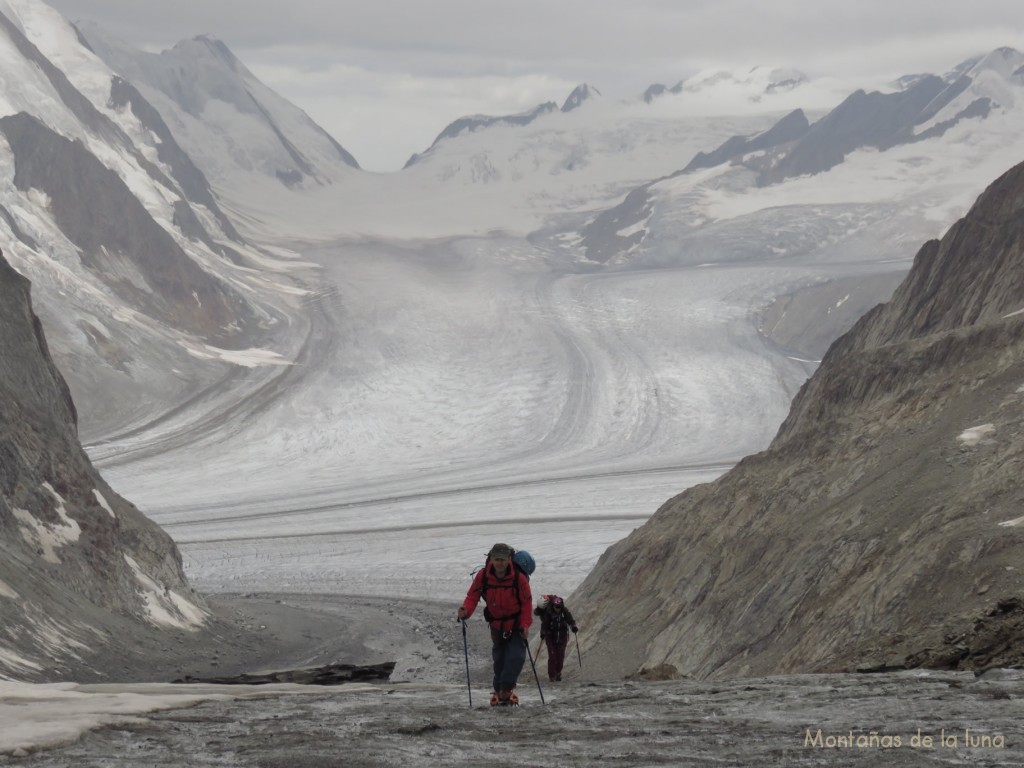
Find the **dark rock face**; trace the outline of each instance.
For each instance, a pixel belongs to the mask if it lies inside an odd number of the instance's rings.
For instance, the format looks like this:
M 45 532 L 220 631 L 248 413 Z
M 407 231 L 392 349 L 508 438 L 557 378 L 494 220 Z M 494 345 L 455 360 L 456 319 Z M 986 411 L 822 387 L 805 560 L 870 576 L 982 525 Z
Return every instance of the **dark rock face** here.
M 748 153 L 767 149 L 798 140 L 809 130 L 809 124 L 803 111 L 798 109 L 793 111 L 768 130 L 756 136 L 748 137 L 734 136 L 717 149 L 709 153 L 698 153 L 682 172 L 684 173 L 704 168 L 709 168 L 724 163 Z
M 28 282 L 0 256 L 0 613 L 0 676 L 34 680 L 95 677 L 106 674 L 94 666 L 101 654 L 107 658 L 102 666 L 112 667 L 110 659 L 134 657 L 163 632 L 195 633 L 206 621 L 205 605 L 184 580 L 179 553 L 170 538 L 132 505 L 113 492 L 95 470 L 78 442 L 75 408 L 65 382 L 51 360 L 39 320 L 31 310 Z
M 1024 664 L 1021 607 L 1024 490 L 1019 483 L 1024 464 L 1024 168 L 1021 164 L 996 181 L 942 240 L 926 243 L 890 303 L 876 307 L 831 346 L 816 374 L 803 386 L 769 450 L 747 458 L 716 482 L 696 487 L 667 502 L 644 527 L 609 549 L 573 597 L 589 640 L 585 653 L 620 675 L 671 664 L 683 675 L 710 677 L 810 671 L 926 667 L 968 669 Z
M 606 263 L 616 255 L 626 252 L 643 241 L 645 233 L 641 228 L 625 236 L 618 233 L 627 230 L 648 218 L 651 214 L 654 207 L 650 190 L 653 182 L 630 191 L 621 203 L 598 214 L 595 219 L 583 228 L 583 246 L 588 260 L 595 262 Z
M 920 119 L 922 114 L 945 89 L 944 81 L 933 75 L 919 81 L 907 91 L 887 94 L 856 91 L 824 118 L 813 125 L 773 168 L 764 172 L 762 183 L 768 183 L 799 175 L 821 173 L 841 163 L 847 154 L 860 147 L 871 146 L 885 149 L 910 139 L 913 127 Z

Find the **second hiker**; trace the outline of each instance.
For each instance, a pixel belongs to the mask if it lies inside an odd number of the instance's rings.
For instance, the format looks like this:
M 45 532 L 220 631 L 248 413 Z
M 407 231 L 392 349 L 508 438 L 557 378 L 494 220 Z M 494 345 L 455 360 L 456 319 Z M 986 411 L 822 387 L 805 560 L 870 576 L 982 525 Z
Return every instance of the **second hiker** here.
M 533 613 L 541 617 L 541 628 L 540 633 L 541 639 L 545 641 L 548 654 L 548 676 L 550 681 L 561 681 L 565 654 L 570 630 L 575 634 L 579 629 L 571 613 L 561 597 L 551 595 L 545 596 Z
M 526 658 L 529 627 L 532 623 L 532 595 L 529 579 L 512 561 L 513 548 L 498 542 L 489 551 L 485 565 L 475 576 L 463 603 L 458 609 L 457 618 L 463 620 L 471 617 L 481 598 L 485 601 L 484 616 L 489 625 L 492 643 L 493 683 L 492 706 L 518 704 L 518 698 L 514 690 Z

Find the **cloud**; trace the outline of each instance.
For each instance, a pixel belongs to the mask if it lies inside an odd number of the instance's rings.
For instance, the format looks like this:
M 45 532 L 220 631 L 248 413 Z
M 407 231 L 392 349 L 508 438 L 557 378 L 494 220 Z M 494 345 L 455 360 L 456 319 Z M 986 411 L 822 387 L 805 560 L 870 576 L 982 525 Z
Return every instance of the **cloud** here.
M 163 48 L 182 38 L 210 32 L 237 51 L 301 45 L 315 51 L 336 50 L 346 63 L 375 69 L 400 68 L 437 76 L 467 72 L 521 74 L 527 71 L 564 71 L 606 62 L 711 62 L 752 60 L 756 63 L 801 65 L 802 61 L 829 60 L 836 51 L 871 49 L 898 54 L 904 41 L 934 39 L 948 45 L 958 37 L 969 44 L 982 37 L 990 47 L 994 38 L 1006 37 L 995 45 L 1019 45 L 1024 31 L 1018 0 L 981 0 L 968 4 L 912 0 L 845 3 L 816 0 L 793 0 L 769 3 L 750 0 L 634 0 L 628 4 L 612 0 L 521 0 L 515 3 L 482 3 L 477 0 L 377 0 L 373 3 L 320 0 L 181 0 L 163 5 L 133 0 L 51 0 L 50 4 L 72 19 L 89 18 L 135 44 Z M 865 68 L 887 64 L 864 56 L 858 63 Z M 782 56 L 794 61 L 766 61 Z

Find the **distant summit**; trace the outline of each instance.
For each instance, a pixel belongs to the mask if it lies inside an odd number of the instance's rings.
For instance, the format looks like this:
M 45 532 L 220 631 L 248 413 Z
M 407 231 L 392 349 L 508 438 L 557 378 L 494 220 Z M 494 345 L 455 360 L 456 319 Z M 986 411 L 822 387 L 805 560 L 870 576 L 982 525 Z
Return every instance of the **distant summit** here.
M 513 115 L 495 117 L 482 115 L 468 116 L 457 119 L 444 128 L 432 143 L 428 149 L 423 152 L 412 155 L 405 165 L 406 168 L 416 163 L 442 141 L 498 125 L 524 126 L 530 124 L 540 116 L 558 110 L 556 102 L 546 102 L 526 112 Z
M 181 41 L 170 49 L 154 54 L 141 51 L 113 37 L 94 24 L 84 23 L 77 25 L 78 35 L 99 58 L 131 84 L 166 118 L 170 118 L 176 140 L 213 181 L 238 173 L 231 160 L 241 165 L 255 178 L 268 177 L 288 187 L 328 185 L 359 165 L 356 159 L 306 114 L 269 89 L 248 70 L 223 42 L 207 34 Z
M 600 92 L 595 88 L 584 83 L 577 86 L 568 96 L 560 109 L 554 101 L 545 102 L 527 111 L 517 114 L 501 116 L 475 115 L 462 117 L 454 121 L 444 128 L 424 152 L 413 154 L 403 167 L 407 168 L 417 163 L 430 153 L 442 141 L 455 139 L 464 135 L 499 126 L 527 126 L 544 115 L 558 111 L 565 113 L 578 109 L 584 102 L 600 96 Z
M 668 94 L 677 94 L 681 92 L 682 88 L 682 80 L 670 88 L 660 83 L 653 84 L 647 88 L 643 95 L 643 99 L 646 103 L 650 103 L 659 97 Z
M 598 90 L 584 83 L 577 86 L 567 98 L 561 108 L 561 112 L 569 112 L 578 108 L 586 101 L 601 95 Z

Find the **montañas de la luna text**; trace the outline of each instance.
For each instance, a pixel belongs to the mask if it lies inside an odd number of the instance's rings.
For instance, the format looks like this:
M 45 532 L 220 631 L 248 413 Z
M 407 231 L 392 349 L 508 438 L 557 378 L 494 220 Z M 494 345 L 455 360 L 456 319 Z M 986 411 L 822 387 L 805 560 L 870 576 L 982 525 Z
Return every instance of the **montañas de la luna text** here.
M 876 731 L 860 732 L 850 731 L 844 734 L 825 734 L 820 728 L 813 731 L 809 728 L 805 730 L 804 747 L 844 749 L 868 749 L 875 748 L 886 749 L 906 747 L 918 749 L 948 748 L 952 749 L 967 748 L 1005 749 L 1005 736 L 1001 734 L 983 734 L 966 728 L 961 731 L 941 729 L 938 734 L 922 733 L 920 729 L 908 737 L 903 735 L 881 733 Z

